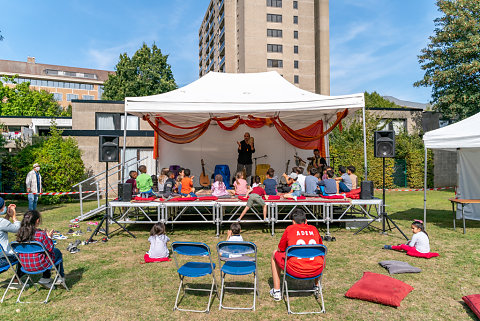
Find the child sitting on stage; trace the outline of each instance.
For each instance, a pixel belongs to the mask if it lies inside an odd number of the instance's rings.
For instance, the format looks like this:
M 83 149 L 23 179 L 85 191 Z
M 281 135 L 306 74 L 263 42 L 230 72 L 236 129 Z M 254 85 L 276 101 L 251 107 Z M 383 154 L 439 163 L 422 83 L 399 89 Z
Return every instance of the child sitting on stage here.
M 161 193 L 165 192 L 164 191 L 164 187 L 165 183 L 169 177 L 167 175 L 169 171 L 169 169 L 167 168 L 163 168 L 161 172 L 161 174 L 158 178 L 158 191 Z
M 164 185 L 163 196 L 167 198 L 171 197 L 174 192 L 175 187 L 176 183 L 174 177 L 175 175 L 173 171 L 168 171 L 167 174 L 168 179 L 166 180 Z
M 235 177 L 236 179 L 233 185 L 234 185 L 235 195 L 241 195 L 243 196 L 247 194 L 248 188 L 247 181 L 244 179 L 242 170 L 241 172 L 240 170 L 239 172 L 237 172 Z
M 190 169 L 184 169 L 184 176 L 182 180 L 181 181 L 181 187 L 180 194 L 184 197 L 198 197 L 195 193 L 195 189 L 193 187 L 193 180 L 194 176 L 190 177 L 191 171 L 190 173 Z
M 297 197 L 301 196 L 301 187 L 299 183 L 297 182 L 298 176 L 296 173 L 291 173 L 288 177 L 292 180 L 293 180 L 290 193 L 284 194 L 283 197 L 287 199 L 294 199 L 296 202 L 297 198 Z
M 265 191 L 267 195 L 277 195 L 277 183 L 273 177 L 275 172 L 273 168 L 269 168 L 267 171 L 266 176 L 268 177 L 264 180 L 263 184 L 265 188 Z
M 348 191 L 349 193 L 352 188 L 352 182 L 350 176 L 346 173 L 347 171 L 345 167 L 343 166 L 339 166 L 339 171 L 340 177 L 334 178 L 337 182 L 338 186 L 338 191 L 341 192 L 347 193 Z
M 242 221 L 241 220 L 248 210 L 255 204 L 262 206 L 263 210 L 263 218 L 265 222 L 268 222 L 267 215 L 267 206 L 265 202 L 262 197 L 264 196 L 267 198 L 265 191 L 261 186 L 257 186 L 252 189 L 250 187 L 247 192 L 246 197 L 248 197 L 248 200 L 246 206 L 238 219 L 238 221 Z
M 147 198 L 151 197 L 155 195 L 152 188 L 153 186 L 153 182 L 151 176 L 146 173 L 147 169 L 145 165 L 142 165 L 138 168 L 141 173 L 136 179 L 136 181 L 137 187 L 140 193 L 142 198 Z
M 356 170 L 357 169 L 353 166 L 351 165 L 347 167 L 347 173 L 350 177 L 352 182 L 352 189 L 354 189 L 358 188 L 358 186 L 357 179 L 358 179 L 357 175 L 354 174 Z
M 145 263 L 159 262 L 166 261 L 170 261 L 169 257 L 169 251 L 166 243 L 170 241 L 169 237 L 165 235 L 165 225 L 162 223 L 156 223 L 152 228 L 148 240 L 150 243 L 150 248 L 148 252 L 144 256 Z
M 132 185 L 132 195 L 134 195 L 138 194 L 138 190 L 136 182 L 136 177 L 137 179 L 138 173 L 135 171 L 133 170 L 129 172 L 129 174 L 130 178 L 125 182 Z
M 334 177 L 334 173 L 332 169 L 328 170 L 327 171 L 327 179 L 324 179 L 318 182 L 318 184 L 320 187 L 320 194 L 327 195 L 331 195 L 338 194 L 338 186 L 336 180 L 332 177 Z
M 261 181 L 260 177 L 259 176 L 255 176 L 253 180 L 253 183 L 252 188 L 254 188 L 260 185 Z
M 217 174 L 215 177 L 215 182 L 211 185 L 212 196 L 219 197 L 223 197 L 231 195 L 229 194 L 223 181 L 223 177 L 221 174 Z

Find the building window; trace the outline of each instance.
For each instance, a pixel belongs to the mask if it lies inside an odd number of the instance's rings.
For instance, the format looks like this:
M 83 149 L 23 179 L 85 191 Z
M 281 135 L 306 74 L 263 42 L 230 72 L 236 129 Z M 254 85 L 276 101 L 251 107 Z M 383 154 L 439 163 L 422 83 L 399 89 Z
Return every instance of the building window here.
M 294 24 L 298 24 L 298 16 L 293 16 L 293 22 Z
M 283 52 L 283 47 L 282 45 L 274 44 L 267 44 L 267 52 L 279 52 L 279 53 Z
M 283 34 L 282 35 L 282 30 L 278 29 L 267 29 L 267 37 L 275 37 L 282 38 Z
M 53 96 L 54 94 L 54 99 L 57 101 L 62 101 L 63 99 L 63 94 L 61 93 L 54 93 Z
M 98 99 L 101 100 L 102 98 L 102 96 L 104 91 L 104 87 L 103 85 L 99 85 L 98 88 Z
M 298 31 L 294 31 L 294 39 L 298 39 Z
M 94 100 L 94 96 L 92 95 L 82 95 L 82 99 L 85 100 Z
M 298 1 L 293 1 L 293 9 L 298 9 Z
M 298 60 L 294 60 L 294 68 L 297 69 L 299 68 L 299 61 Z
M 115 113 L 96 113 L 96 124 L 95 126 L 96 130 L 124 130 L 124 115 Z M 127 130 L 139 130 L 139 118 L 136 116 L 127 115 Z
M 267 22 L 272 22 L 281 23 L 282 21 L 282 15 L 272 14 L 267 14 Z
M 294 48 L 294 53 L 297 54 L 298 54 L 298 46 L 295 45 Z
M 78 95 L 76 94 L 67 94 L 67 101 L 70 101 L 74 99 L 78 99 Z
M 282 5 L 282 0 L 268 0 L 266 1 L 267 3 L 267 7 L 280 7 L 281 9 Z
M 267 59 L 267 67 L 278 68 L 283 68 L 283 60 L 271 59 Z
M 298 75 L 294 75 L 294 82 L 295 84 L 299 84 L 299 76 Z

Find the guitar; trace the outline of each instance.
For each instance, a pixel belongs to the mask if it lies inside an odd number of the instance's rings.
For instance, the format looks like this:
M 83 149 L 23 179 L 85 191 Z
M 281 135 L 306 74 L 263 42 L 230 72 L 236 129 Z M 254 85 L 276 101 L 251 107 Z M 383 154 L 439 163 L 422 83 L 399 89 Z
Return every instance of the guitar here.
M 205 174 L 204 164 L 205 166 L 203 159 L 201 159 L 202 170 L 202 174 L 201 174 L 199 179 L 200 185 L 204 187 L 208 187 L 210 185 L 210 181 L 209 177 Z
M 280 180 L 280 183 L 284 185 L 288 184 L 287 183 L 286 179 L 284 179 L 286 178 L 282 176 Z M 289 159 L 286 164 L 286 167 L 285 174 L 289 175 L 288 174 L 288 169 L 290 161 Z

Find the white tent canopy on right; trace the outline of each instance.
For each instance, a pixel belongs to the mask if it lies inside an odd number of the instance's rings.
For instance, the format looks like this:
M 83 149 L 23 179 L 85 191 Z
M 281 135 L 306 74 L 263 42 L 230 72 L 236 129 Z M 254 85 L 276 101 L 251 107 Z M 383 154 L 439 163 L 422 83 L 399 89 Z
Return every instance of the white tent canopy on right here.
M 457 198 L 462 199 L 480 199 L 480 165 L 480 113 L 475 115 L 454 124 L 435 130 L 426 133 L 423 138 L 425 148 L 425 161 L 427 155 L 427 149 L 432 149 L 453 151 L 457 151 Z M 466 204 L 464 208 L 465 219 L 480 220 L 480 204 Z M 426 176 L 427 168 L 425 162 L 424 185 L 424 220 L 426 221 Z M 461 209 L 457 207 L 456 217 L 461 219 Z

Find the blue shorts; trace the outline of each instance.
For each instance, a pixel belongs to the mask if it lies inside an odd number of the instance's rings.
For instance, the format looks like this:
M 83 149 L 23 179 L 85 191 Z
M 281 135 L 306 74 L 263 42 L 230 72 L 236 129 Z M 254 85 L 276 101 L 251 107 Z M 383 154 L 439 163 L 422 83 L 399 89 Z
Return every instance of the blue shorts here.
M 302 194 L 301 190 L 297 190 L 292 192 L 292 196 L 298 197 L 301 196 L 301 192 Z

